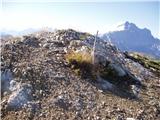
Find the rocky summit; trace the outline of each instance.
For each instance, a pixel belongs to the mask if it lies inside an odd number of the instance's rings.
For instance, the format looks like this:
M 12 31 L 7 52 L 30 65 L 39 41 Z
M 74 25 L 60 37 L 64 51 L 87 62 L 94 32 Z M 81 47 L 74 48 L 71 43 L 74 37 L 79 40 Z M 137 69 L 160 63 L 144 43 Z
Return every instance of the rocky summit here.
M 15 38 L 11 38 L 5 41 L 4 37 L 1 46 L 1 118 L 4 120 L 57 120 L 109 120 L 158 120 L 160 117 L 160 83 L 159 79 L 160 69 L 160 62 L 136 53 L 121 52 L 119 49 L 109 42 L 88 33 L 80 32 L 70 29 L 65 30 L 56 30 L 53 32 L 39 32 Z

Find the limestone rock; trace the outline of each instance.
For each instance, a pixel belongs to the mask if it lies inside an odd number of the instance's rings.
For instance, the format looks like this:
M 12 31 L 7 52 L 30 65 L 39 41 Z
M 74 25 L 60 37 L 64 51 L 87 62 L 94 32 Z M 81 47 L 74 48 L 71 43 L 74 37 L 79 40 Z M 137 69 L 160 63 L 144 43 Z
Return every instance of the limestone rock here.
M 9 110 L 10 109 L 13 110 L 11 109 L 16 109 L 20 108 L 30 100 L 33 98 L 31 98 L 31 94 L 32 90 L 31 92 L 32 88 L 32 85 L 31 87 L 28 83 L 28 85 L 23 85 L 18 89 L 11 94 L 8 100 L 7 106 Z

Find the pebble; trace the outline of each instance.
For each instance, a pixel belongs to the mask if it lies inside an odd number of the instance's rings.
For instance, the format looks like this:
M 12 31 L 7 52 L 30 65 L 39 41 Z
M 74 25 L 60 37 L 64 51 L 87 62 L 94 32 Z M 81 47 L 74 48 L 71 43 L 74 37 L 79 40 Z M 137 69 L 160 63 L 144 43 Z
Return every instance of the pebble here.
M 131 118 L 126 118 L 126 120 L 135 120 L 137 119 Z

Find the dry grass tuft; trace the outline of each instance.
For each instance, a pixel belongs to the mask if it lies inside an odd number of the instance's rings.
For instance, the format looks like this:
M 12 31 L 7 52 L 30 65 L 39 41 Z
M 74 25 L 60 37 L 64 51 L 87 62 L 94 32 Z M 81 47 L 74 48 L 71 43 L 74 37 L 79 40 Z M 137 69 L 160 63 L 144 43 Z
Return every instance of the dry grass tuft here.
M 83 62 L 90 63 L 92 62 L 92 58 L 90 53 L 83 52 L 79 52 L 71 51 L 73 52 L 69 52 L 66 56 L 66 60 L 70 63 L 74 62 L 75 61 L 79 63 L 85 63 Z
M 67 61 L 68 63 L 69 61 L 69 63 L 74 70 L 76 74 L 83 76 L 81 77 L 86 77 L 91 76 L 89 77 L 93 76 L 93 68 L 92 61 L 92 57 L 90 53 L 91 52 L 78 52 L 72 51 L 68 53 L 68 55 L 67 53 L 65 57 Z

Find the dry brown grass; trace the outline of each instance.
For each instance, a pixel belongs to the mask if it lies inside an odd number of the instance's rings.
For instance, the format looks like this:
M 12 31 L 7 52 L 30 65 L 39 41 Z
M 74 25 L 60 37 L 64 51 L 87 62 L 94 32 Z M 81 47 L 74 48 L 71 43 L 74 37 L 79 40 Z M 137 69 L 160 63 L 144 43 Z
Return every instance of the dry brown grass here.
M 83 76 L 81 77 L 86 77 L 90 76 L 89 77 L 93 76 L 93 69 L 94 65 L 92 63 L 92 57 L 90 52 L 78 52 L 72 51 L 68 53 L 68 55 L 67 53 L 65 57 L 67 61 L 68 63 L 69 61 L 69 63 L 74 70 L 76 74 Z
M 91 63 L 92 62 L 92 58 L 90 53 L 84 52 L 79 52 L 71 51 L 73 52 L 69 52 L 66 56 L 66 60 L 70 63 L 73 63 L 71 62 L 75 61 L 81 64 L 82 63 L 86 62 L 87 63 Z

